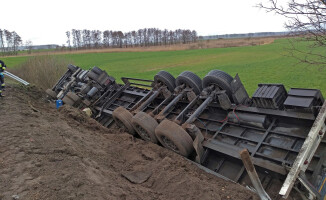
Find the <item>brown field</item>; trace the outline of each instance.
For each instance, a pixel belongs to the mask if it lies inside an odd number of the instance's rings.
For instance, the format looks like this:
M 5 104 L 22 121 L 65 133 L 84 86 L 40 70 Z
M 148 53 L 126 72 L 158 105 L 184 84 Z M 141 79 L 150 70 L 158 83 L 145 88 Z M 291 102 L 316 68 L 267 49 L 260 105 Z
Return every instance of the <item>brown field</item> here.
M 139 47 L 115 48 L 88 49 L 74 50 L 57 50 L 53 51 L 35 52 L 30 53 L 32 54 L 24 53 L 20 53 L 19 56 L 33 56 L 38 55 L 61 54 L 70 54 L 97 53 L 120 52 L 135 52 L 158 51 L 168 51 L 185 50 L 196 49 L 219 48 L 235 47 L 248 46 L 253 46 L 269 44 L 274 42 L 277 37 L 264 37 L 260 38 L 250 38 L 228 39 L 201 40 L 195 43 L 185 44 L 180 44 L 161 46 Z

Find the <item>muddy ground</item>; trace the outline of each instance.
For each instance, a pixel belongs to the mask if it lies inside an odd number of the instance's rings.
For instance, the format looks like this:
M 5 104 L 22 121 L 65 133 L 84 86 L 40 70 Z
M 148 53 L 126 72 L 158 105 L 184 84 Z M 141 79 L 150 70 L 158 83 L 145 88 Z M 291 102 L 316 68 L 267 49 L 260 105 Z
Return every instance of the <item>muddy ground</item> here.
M 217 200 L 232 199 L 258 199 L 255 194 L 238 185 L 221 179 L 203 171 L 193 164 L 182 157 L 159 146 L 133 137 L 115 128 L 109 130 L 103 127 L 94 120 L 87 117 L 76 109 L 69 107 L 63 107 L 56 111 L 54 103 L 50 103 L 45 97 L 44 92 L 34 87 L 26 87 L 10 85 L 5 92 L 7 97 L 0 99 L 0 199 L 99 199 L 213 199 Z M 136 183 L 132 183 L 127 179 L 128 175 L 136 175 Z

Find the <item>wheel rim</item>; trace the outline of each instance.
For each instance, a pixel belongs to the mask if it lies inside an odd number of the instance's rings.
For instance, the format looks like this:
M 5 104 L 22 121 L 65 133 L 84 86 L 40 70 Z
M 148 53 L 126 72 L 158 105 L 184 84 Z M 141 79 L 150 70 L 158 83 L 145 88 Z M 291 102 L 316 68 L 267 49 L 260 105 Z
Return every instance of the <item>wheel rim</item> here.
M 164 144 L 170 149 L 178 153 L 179 153 L 179 150 L 177 146 L 168 138 L 164 136 L 161 136 L 161 139 Z
M 165 87 L 172 92 L 169 87 L 170 86 L 166 84 L 162 81 L 158 80 L 157 83 L 160 87 Z
M 124 124 L 120 119 L 116 118 L 115 121 L 118 127 L 124 129 L 125 131 L 128 130 L 126 126 Z
M 168 88 L 168 86 L 163 82 L 159 80 L 158 79 L 157 83 L 162 86 L 164 86 Z
M 136 124 L 136 129 L 139 135 L 144 139 L 150 141 L 151 139 L 151 138 L 145 129 L 144 130 L 141 126 L 137 125 Z
M 218 89 L 219 91 L 223 90 L 223 88 L 219 86 L 219 85 L 215 83 L 212 83 L 208 85 L 210 86 L 214 85 L 215 86 L 215 90 Z

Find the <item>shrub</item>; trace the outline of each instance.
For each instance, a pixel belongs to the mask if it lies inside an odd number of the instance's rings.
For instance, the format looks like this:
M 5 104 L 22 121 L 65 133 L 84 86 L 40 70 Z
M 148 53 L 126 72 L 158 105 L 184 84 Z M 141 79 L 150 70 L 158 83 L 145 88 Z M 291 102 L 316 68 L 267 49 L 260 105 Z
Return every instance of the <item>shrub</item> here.
M 64 58 L 53 55 L 46 55 L 44 56 L 39 56 L 31 57 L 25 62 L 20 65 L 16 68 L 11 70 L 10 71 L 16 75 L 30 83 L 35 85 L 43 89 L 51 88 L 58 80 L 67 70 L 67 67 L 70 62 Z

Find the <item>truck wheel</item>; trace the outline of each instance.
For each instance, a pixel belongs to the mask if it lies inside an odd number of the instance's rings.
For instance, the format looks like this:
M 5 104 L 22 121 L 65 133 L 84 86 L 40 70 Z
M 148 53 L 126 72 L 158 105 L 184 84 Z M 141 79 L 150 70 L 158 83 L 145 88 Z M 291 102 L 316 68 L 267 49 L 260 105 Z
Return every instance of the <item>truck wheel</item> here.
M 225 90 L 230 99 L 232 100 L 232 96 L 231 83 L 233 80 L 232 75 L 231 77 L 228 73 L 218 70 L 212 70 L 204 77 L 203 82 L 203 88 L 213 85 L 217 86 L 220 90 Z
M 157 138 L 163 146 L 183 156 L 188 157 L 192 152 L 194 150 L 193 145 L 193 141 L 192 139 L 186 131 L 180 126 L 173 122 L 168 120 L 164 120 L 157 126 L 155 130 L 155 134 Z
M 63 103 L 68 105 L 73 106 L 75 102 L 66 95 L 65 95 L 63 99 L 62 98 Z
M 71 64 L 69 64 L 67 68 L 73 72 L 75 72 L 78 68 L 75 66 Z
M 195 74 L 193 72 L 187 71 L 183 71 L 176 79 L 176 85 L 179 86 L 183 84 L 184 84 L 189 87 L 193 89 L 194 92 L 197 96 L 202 90 L 202 82 L 200 78 Z
M 158 125 L 157 121 L 149 115 L 146 113 L 142 112 L 138 112 L 135 116 L 132 117 L 132 124 L 135 130 L 139 135 L 140 137 L 146 141 L 150 141 L 154 143 L 157 143 L 158 141 L 155 134 L 155 129 Z
M 56 92 L 52 91 L 54 90 L 48 89 L 47 88 L 46 93 L 47 95 L 52 98 L 55 99 L 57 98 L 57 96 Z
M 87 74 L 87 76 L 91 79 L 95 81 L 97 81 L 98 75 L 92 71 L 89 71 Z
M 100 75 L 103 71 L 98 67 L 94 66 L 91 71 L 98 75 Z
M 132 135 L 135 135 L 135 131 L 132 125 L 132 117 L 133 117 L 131 113 L 123 107 L 120 106 L 113 111 L 112 115 L 117 125 L 122 128 L 125 128 L 128 133 Z
M 176 86 L 175 83 L 175 78 L 168 72 L 161 70 L 163 71 L 159 71 L 154 77 L 154 82 L 156 83 L 160 82 L 164 84 L 168 89 L 171 92 L 173 92 Z
M 69 92 L 65 95 L 68 97 L 73 101 L 76 102 L 80 100 L 81 98 L 79 96 L 72 92 Z

